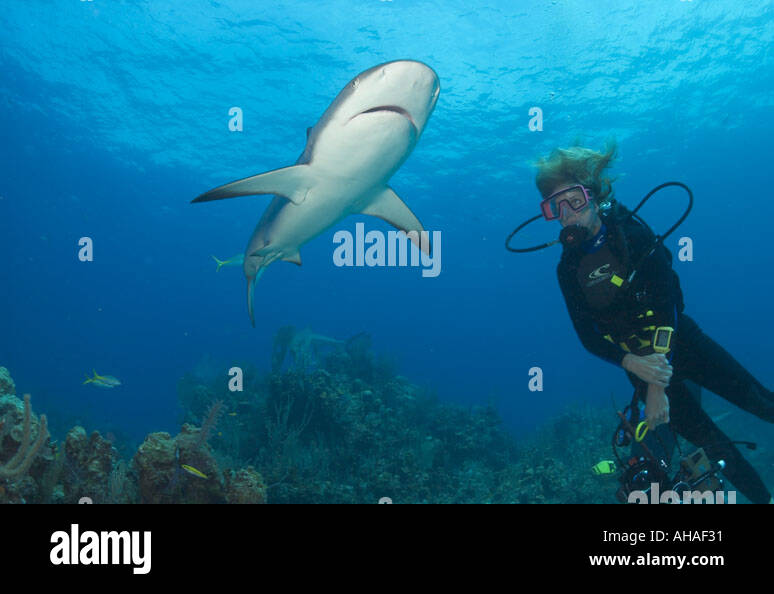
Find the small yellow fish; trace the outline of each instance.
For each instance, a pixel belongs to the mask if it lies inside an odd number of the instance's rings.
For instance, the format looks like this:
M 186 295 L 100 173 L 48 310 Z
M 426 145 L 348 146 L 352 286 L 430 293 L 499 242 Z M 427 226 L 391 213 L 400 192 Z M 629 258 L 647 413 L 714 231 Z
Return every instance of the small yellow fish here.
M 228 416 L 232 416 L 233 417 L 237 416 L 237 413 L 235 412 L 232 412 L 228 413 Z
M 187 472 L 192 475 L 201 478 L 206 479 L 209 477 L 197 469 L 189 465 L 182 464 L 181 468 Z
M 213 255 L 211 256 L 217 264 L 216 272 L 219 271 L 222 266 L 242 266 L 244 259 L 244 254 L 238 254 L 225 260 L 221 260 Z
M 82 383 L 85 384 L 92 383 L 98 387 L 107 388 L 111 388 L 122 385 L 119 379 L 109 375 L 98 375 L 94 369 L 93 371 L 93 377 L 91 378 L 86 374 L 86 381 Z

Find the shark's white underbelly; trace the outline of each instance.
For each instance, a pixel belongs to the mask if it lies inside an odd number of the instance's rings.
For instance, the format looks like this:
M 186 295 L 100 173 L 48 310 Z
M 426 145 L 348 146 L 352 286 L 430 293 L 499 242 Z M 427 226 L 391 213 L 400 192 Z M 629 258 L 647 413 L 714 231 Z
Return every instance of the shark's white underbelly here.
M 286 254 L 296 252 L 298 248 L 351 214 L 359 212 L 372 195 L 383 188 L 385 184 L 381 182 L 375 185 L 343 180 L 331 180 L 313 189 L 302 204 L 294 204 L 281 196 L 273 199 L 282 203 L 270 221 L 266 221 L 264 242 L 268 240 L 267 253 L 280 251 Z

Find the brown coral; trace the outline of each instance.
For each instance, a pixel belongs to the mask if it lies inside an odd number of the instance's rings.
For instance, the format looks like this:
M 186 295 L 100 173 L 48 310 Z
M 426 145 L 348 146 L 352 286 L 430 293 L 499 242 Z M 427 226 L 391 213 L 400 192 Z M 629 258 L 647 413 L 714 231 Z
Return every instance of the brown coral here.
M 229 504 L 261 504 L 266 502 L 266 488 L 261 475 L 251 466 L 235 471 L 230 471 L 226 477 L 226 499 Z
M 180 433 L 173 439 L 168 433 L 162 432 L 149 434 L 134 456 L 133 464 L 137 473 L 140 498 L 145 503 L 221 503 L 225 501 L 222 484 L 222 476 L 208 446 L 202 444 L 201 429 L 184 423 Z M 183 465 L 193 467 L 208 478 L 191 475 L 183 469 Z
M 34 442 L 30 445 L 31 437 L 31 424 L 32 414 L 29 394 L 24 394 L 24 404 L 23 427 L 20 438 L 20 444 L 18 449 L 11 459 L 4 464 L 0 466 L 0 479 L 12 479 L 20 477 L 27 472 L 42 446 L 46 443 L 49 435 L 47 428 L 47 420 L 45 415 L 41 415 L 38 424 L 38 433 Z
M 99 432 L 95 431 L 88 437 L 84 427 L 76 426 L 68 432 L 64 446 L 64 461 L 68 471 L 65 475 L 65 488 L 73 502 L 84 496 L 88 496 L 96 503 L 103 503 L 109 501 L 108 484 L 112 469 L 116 459 L 117 453 L 110 442 L 101 436 Z

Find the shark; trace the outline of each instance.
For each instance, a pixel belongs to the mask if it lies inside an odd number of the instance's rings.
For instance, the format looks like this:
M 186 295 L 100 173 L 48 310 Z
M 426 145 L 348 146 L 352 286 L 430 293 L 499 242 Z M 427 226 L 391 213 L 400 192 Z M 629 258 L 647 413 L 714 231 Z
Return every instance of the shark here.
M 272 372 L 279 371 L 287 353 L 293 358 L 293 366 L 298 369 L 304 369 L 315 364 L 321 352 L 327 347 L 335 347 L 339 345 L 345 345 L 344 341 L 328 337 L 314 332 L 309 327 L 299 330 L 293 326 L 286 326 L 279 329 L 274 340 L 272 359 Z
M 308 128 L 305 148 L 294 165 L 273 170 L 219 186 L 196 197 L 191 203 L 200 203 L 242 196 L 269 194 L 275 195 L 260 219 L 245 249 L 243 267 L 247 283 L 247 304 L 251 325 L 255 326 L 254 305 L 254 287 L 267 267 L 277 259 L 301 265 L 300 247 L 351 214 L 373 215 L 406 232 L 418 248 L 430 255 L 430 245 L 421 222 L 387 183 L 413 151 L 433 111 L 440 93 L 440 81 L 434 70 L 422 62 L 411 60 L 396 60 L 375 66 L 359 74 L 344 87 L 313 127 Z

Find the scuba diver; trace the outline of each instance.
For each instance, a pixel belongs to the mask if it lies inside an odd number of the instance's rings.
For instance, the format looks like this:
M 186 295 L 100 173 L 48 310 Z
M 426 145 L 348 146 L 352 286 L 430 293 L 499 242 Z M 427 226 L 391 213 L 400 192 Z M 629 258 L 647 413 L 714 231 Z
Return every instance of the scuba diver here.
M 548 157 L 537 161 L 536 185 L 541 195 L 541 214 L 525 222 L 510 235 L 505 246 L 515 252 L 535 251 L 557 242 L 520 250 L 509 247 L 510 238 L 528 223 L 541 218 L 561 223 L 562 256 L 557 268 L 558 281 L 574 328 L 583 346 L 593 354 L 625 370 L 635 389 L 634 403 L 645 402 L 644 416 L 651 430 L 670 422 L 673 430 L 713 459 L 724 461 L 723 475 L 753 503 L 774 503 L 772 496 L 755 470 L 702 408 L 692 381 L 764 420 L 774 423 L 774 395 L 684 313 L 683 297 L 678 276 L 672 269 L 672 256 L 662 240 L 682 222 L 689 211 L 663 236 L 656 236 L 635 212 L 660 188 L 673 184 L 684 188 L 693 200 L 689 188 L 678 182 L 668 182 L 651 191 L 633 212 L 615 201 L 611 178 L 603 175 L 617 155 L 614 143 L 603 152 L 577 146 L 553 151 Z

